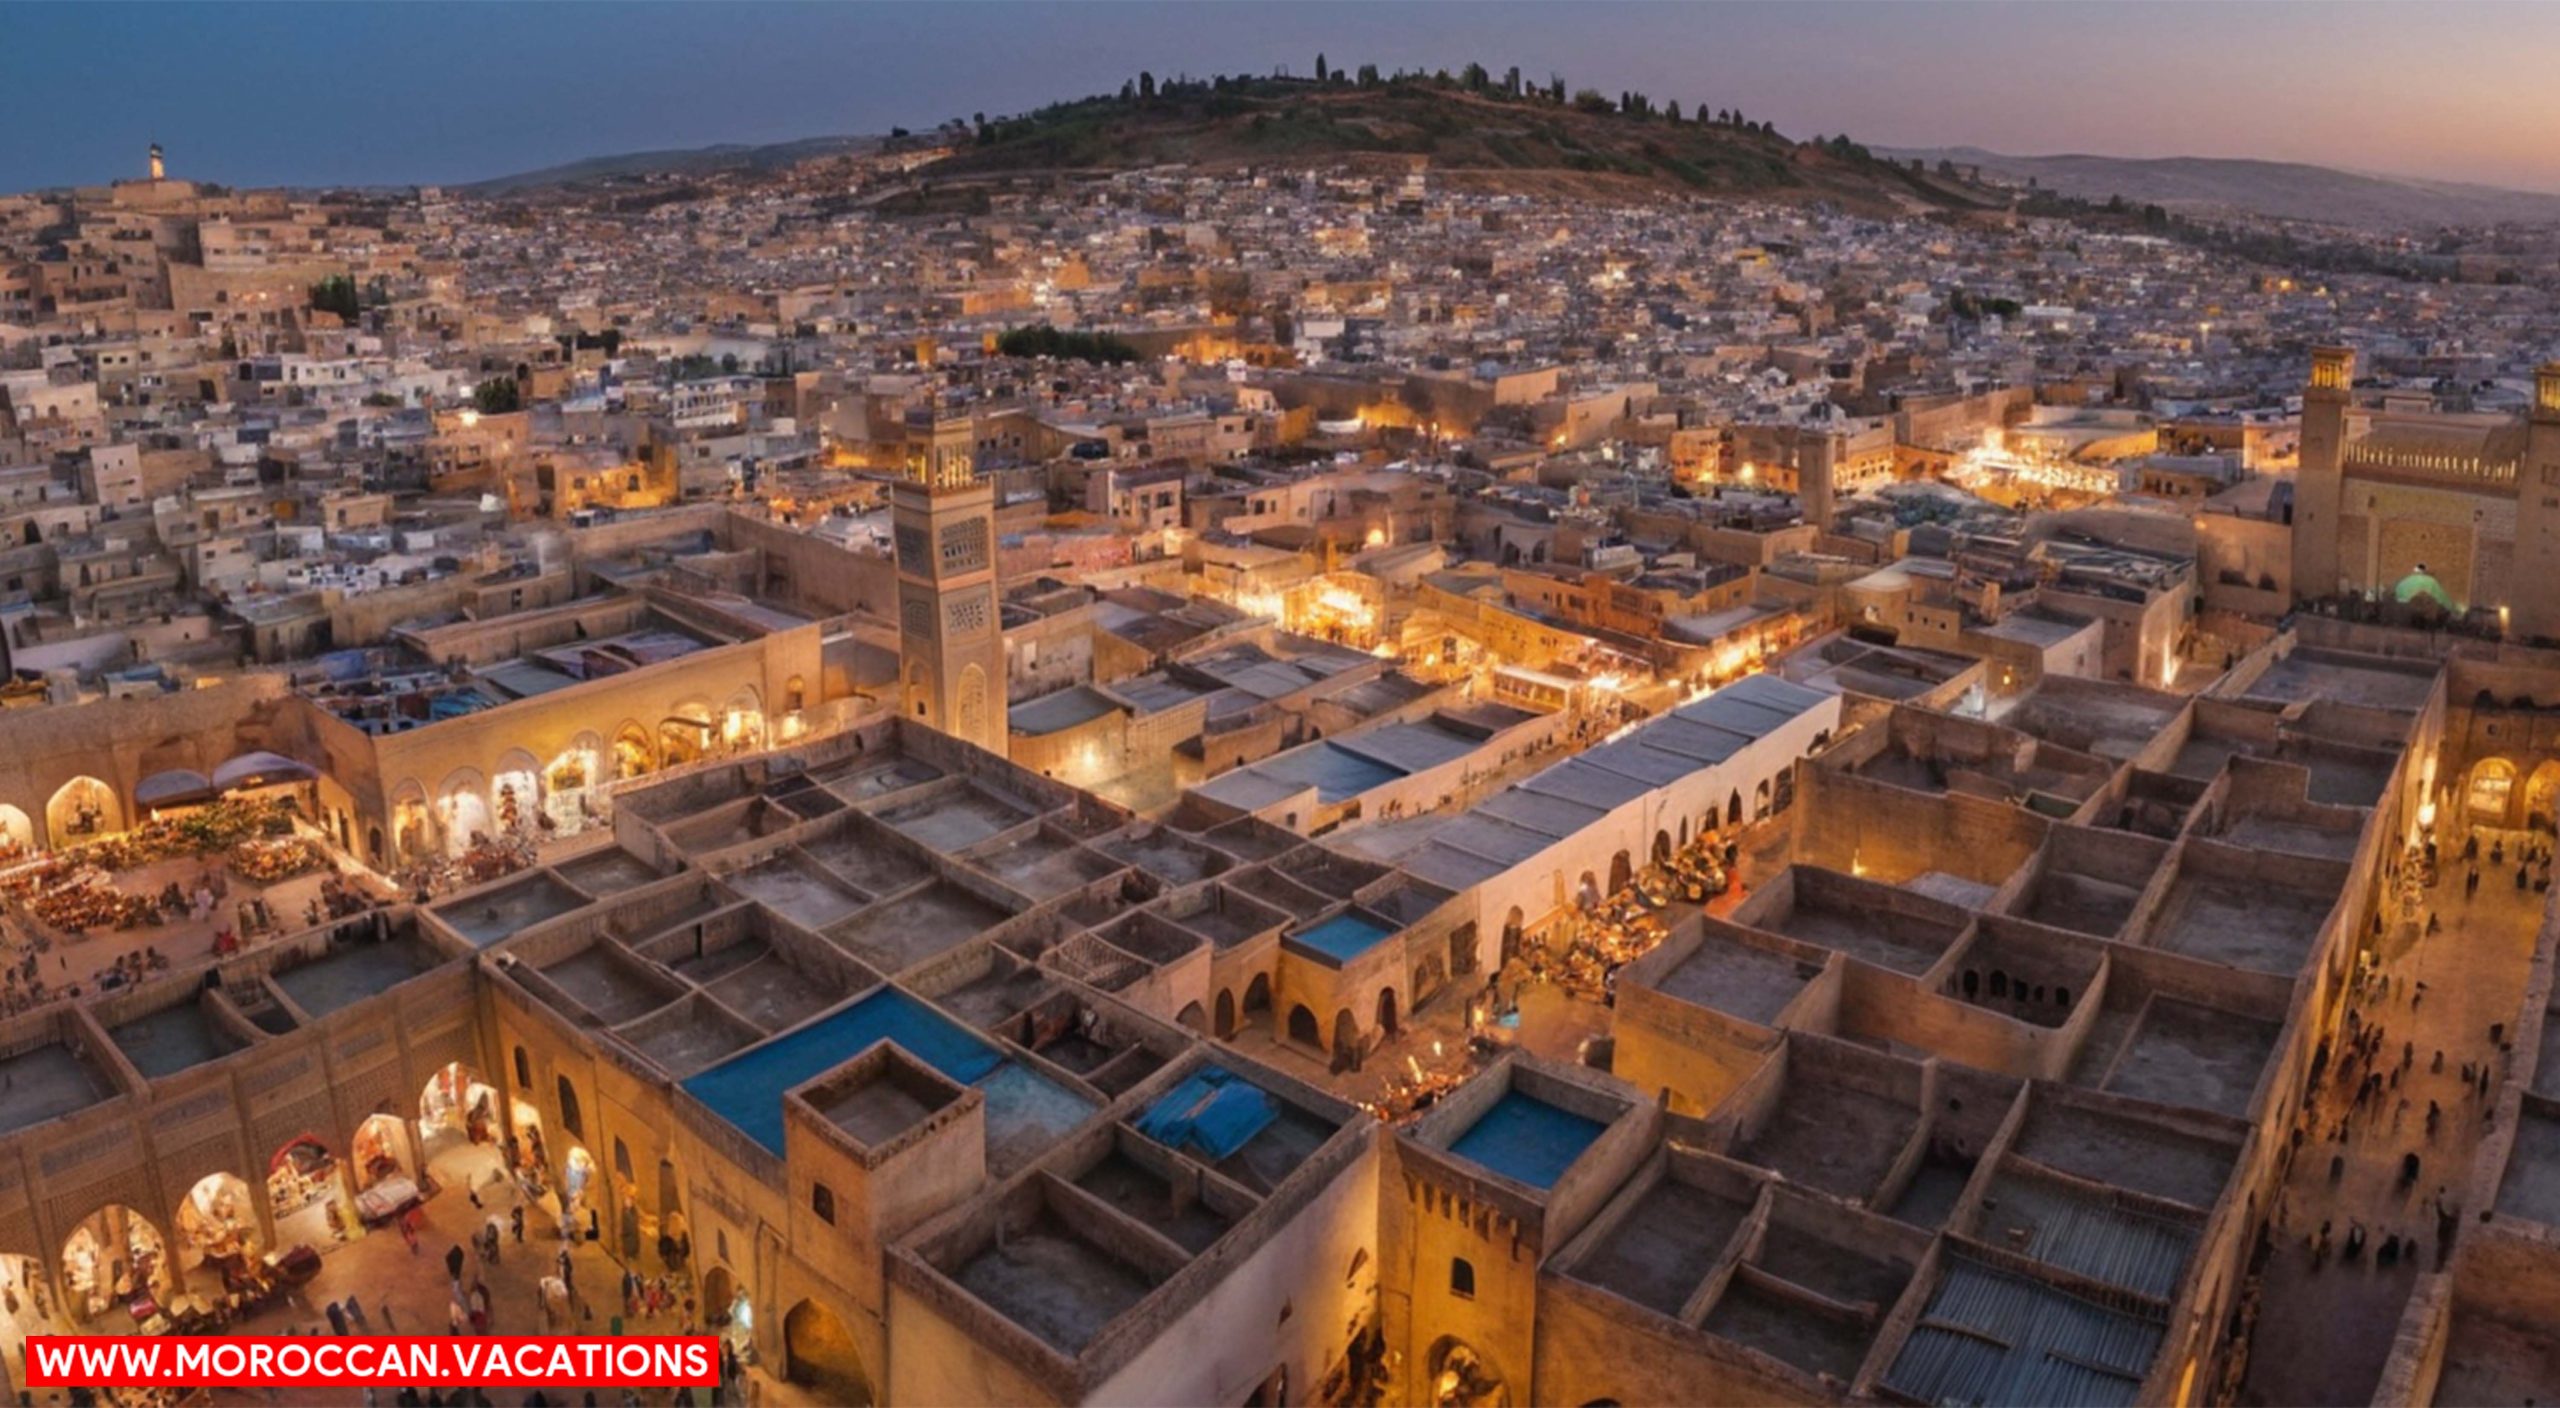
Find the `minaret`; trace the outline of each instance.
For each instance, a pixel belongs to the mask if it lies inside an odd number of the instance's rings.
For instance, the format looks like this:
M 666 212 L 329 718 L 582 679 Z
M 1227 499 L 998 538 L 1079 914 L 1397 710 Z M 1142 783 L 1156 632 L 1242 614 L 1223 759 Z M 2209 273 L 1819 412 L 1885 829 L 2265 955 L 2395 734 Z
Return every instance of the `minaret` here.
M 1008 751 L 1004 656 L 994 566 L 994 498 L 992 485 L 975 473 L 972 422 L 966 412 L 934 409 L 909 413 L 906 474 L 891 490 L 890 499 L 900 607 L 901 655 L 901 713 L 1003 757 Z
M 2292 527 L 2292 590 L 2296 601 L 2318 601 L 2341 593 L 2340 544 L 2346 418 L 2354 375 L 2354 352 L 2344 347 L 2313 348 L 2310 380 L 2304 394 Z
M 2560 639 L 2560 590 L 2555 590 L 2554 571 L 2560 571 L 2560 360 L 2537 367 L 2524 456 L 2517 470 L 2518 481 L 2515 559 L 2503 592 L 2512 613 L 2508 626 L 2510 635 L 2528 640 Z
M 158 182 L 165 180 L 165 166 L 163 148 L 156 142 L 149 146 L 149 176 L 151 181 Z

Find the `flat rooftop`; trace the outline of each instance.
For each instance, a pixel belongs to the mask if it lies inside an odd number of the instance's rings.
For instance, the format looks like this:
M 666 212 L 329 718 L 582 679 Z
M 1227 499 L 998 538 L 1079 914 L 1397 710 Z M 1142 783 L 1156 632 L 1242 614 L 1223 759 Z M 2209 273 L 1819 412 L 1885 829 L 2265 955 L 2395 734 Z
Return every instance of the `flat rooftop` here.
M 1691 954 L 1663 975 L 1656 990 L 1668 995 L 1760 1025 L 1769 1025 L 1812 977 L 1797 960 L 1708 932 Z
M 1520 1183 L 1543 1190 L 1551 1187 L 1606 1128 L 1601 1122 L 1560 1108 L 1518 1089 L 1510 1089 L 1449 1145 L 1450 1152 Z
M 317 1018 L 371 997 L 442 965 L 443 958 L 413 935 L 397 934 L 378 940 L 333 947 L 324 955 L 272 973 L 272 979 L 303 1012 Z
M 2237 1117 L 2245 1116 L 2268 1060 L 2272 1057 L 2283 1028 L 2279 1024 L 2168 998 L 2154 997 L 2117 1054 L 2103 1088 L 2110 1092 L 2165 1104 L 2205 1109 Z
M 883 988 L 832 1015 L 743 1051 L 680 1082 L 686 1090 L 758 1143 L 780 1156 L 784 1140 L 782 1095 L 885 1039 L 961 1085 L 976 1084 L 1003 1062 L 1001 1050 L 897 988 Z
M 1866 1093 L 1829 1081 L 1790 1080 L 1767 1123 L 1734 1151 L 1737 1158 L 1777 1170 L 1796 1183 L 1845 1198 L 1862 1200 L 1872 1197 L 1918 1122 L 1918 1110 L 1904 1102 Z
M 2159 1323 L 2113 1311 L 2050 1286 L 1953 1255 L 1930 1294 L 1921 1322 L 1913 1329 L 1880 1382 L 1897 1394 L 1919 1403 L 2049 1404 L 2051 1408 L 2131 1408 L 2166 1333 Z
M 2183 874 L 2173 877 L 2166 898 L 2151 922 L 2149 946 L 2231 966 L 2287 977 L 2299 972 L 2337 899 L 2229 879 Z
M 1752 1212 L 1752 1204 L 1685 1183 L 1667 1173 L 1641 1194 L 1636 1202 L 1571 1270 L 1575 1278 L 1610 1291 L 1674 1318 L 1721 1258 L 1733 1235 Z
M 0 1133 L 12 1132 L 65 1116 L 111 1097 L 117 1092 L 104 1072 L 57 1040 L 0 1059 Z
M 1290 935 L 1286 942 L 1312 951 L 1338 964 L 1353 960 L 1396 932 L 1396 928 L 1353 911 L 1344 911 Z
M 1107 1325 L 1155 1289 L 1158 1279 L 1083 1236 L 1054 1211 L 1044 1206 L 1028 1226 L 1008 1229 L 953 1272 L 951 1277 L 978 1299 L 1067 1355 L 1078 1355 Z
M 203 1064 L 242 1048 L 243 1042 L 216 1028 L 197 1000 L 191 999 L 115 1026 L 108 1033 L 123 1053 L 146 1078 L 155 1079 Z
M 2411 713 L 2424 706 L 2433 686 L 2434 666 L 2390 661 L 2301 647 L 2267 669 L 2245 692 L 2244 698 L 2287 703 L 2315 699 Z

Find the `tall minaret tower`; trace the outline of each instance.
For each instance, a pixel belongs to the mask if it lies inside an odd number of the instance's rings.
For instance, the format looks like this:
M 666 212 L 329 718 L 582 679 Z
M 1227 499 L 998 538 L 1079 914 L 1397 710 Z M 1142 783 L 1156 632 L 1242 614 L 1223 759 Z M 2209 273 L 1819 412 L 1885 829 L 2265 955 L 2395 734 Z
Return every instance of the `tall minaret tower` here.
M 2305 389 L 2292 527 L 2292 593 L 2298 602 L 2332 597 L 2341 591 L 2339 536 L 2341 529 L 2346 420 L 2354 373 L 2354 353 L 2343 346 L 2313 348 L 2310 381 Z
M 158 182 L 165 180 L 165 166 L 163 148 L 156 142 L 149 146 L 149 176 L 151 181 Z
M 2510 583 L 2503 584 L 2510 606 L 2509 634 L 2526 639 L 2560 639 L 2560 566 L 2560 361 L 2547 361 L 2537 368 L 2523 461 L 2518 467 L 2516 545 Z
M 992 485 L 975 474 L 972 423 L 966 412 L 935 409 L 909 413 L 906 473 L 890 492 L 900 611 L 901 647 L 901 713 L 1003 757 L 1009 752 L 1004 654 L 994 568 L 994 497 Z

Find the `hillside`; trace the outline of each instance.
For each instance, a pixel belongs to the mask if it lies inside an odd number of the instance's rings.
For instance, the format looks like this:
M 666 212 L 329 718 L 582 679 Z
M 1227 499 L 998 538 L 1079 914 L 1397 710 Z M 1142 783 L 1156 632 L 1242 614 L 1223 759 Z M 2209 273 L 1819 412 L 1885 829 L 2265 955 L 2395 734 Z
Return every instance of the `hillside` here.
M 880 145 L 879 137 L 833 136 L 762 145 L 726 144 L 698 148 L 649 151 L 601 156 L 471 183 L 459 189 L 482 196 L 506 195 L 542 188 L 657 175 L 698 176 L 723 172 L 780 170 L 806 161 L 873 150 Z
M 2127 201 L 2193 214 L 2243 213 L 2380 230 L 2427 230 L 2442 226 L 2502 223 L 2560 223 L 2560 196 L 2488 186 L 2361 174 L 2307 164 L 2243 159 L 2191 158 L 2130 159 L 2087 155 L 2015 156 L 1968 147 L 1939 149 L 1895 149 L 1878 153 L 1902 159 L 1917 157 L 1933 169 L 1943 159 L 2022 186 L 2029 178 L 2061 194 L 2099 200 L 2120 195 Z
M 1622 113 L 1426 80 L 1400 80 L 1364 86 L 1283 79 L 1238 79 L 1217 87 L 1193 83 L 1150 97 L 1093 98 L 994 123 L 924 174 L 937 180 L 998 174 L 1126 170 L 1161 165 L 1224 168 L 1341 164 L 1402 168 L 1426 162 L 1433 172 L 1479 186 L 1585 194 L 1659 192 L 1832 200 L 1869 210 L 1979 207 L 1990 203 L 1958 182 L 1940 180 L 1844 146 L 1817 147 L 1750 127 Z

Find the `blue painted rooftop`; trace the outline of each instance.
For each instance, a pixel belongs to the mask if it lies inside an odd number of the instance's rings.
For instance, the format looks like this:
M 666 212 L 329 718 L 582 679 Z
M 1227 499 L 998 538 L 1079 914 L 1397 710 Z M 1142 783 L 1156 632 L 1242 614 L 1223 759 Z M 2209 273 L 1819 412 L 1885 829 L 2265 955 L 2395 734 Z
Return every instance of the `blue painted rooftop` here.
M 1348 910 L 1291 936 L 1292 941 L 1309 947 L 1340 962 L 1346 962 L 1359 956 L 1395 931 L 1390 928 Z
M 681 1082 L 684 1088 L 775 1155 L 783 1153 L 782 1094 L 859 1054 L 884 1038 L 964 1086 L 979 1081 L 1003 1062 L 998 1049 L 900 989 L 884 988 L 850 1006 L 708 1068 Z
M 1562 1109 L 1515 1089 L 1507 1092 L 1451 1146 L 1451 1152 L 1516 1181 L 1540 1189 L 1549 1189 L 1605 1129 L 1601 1123 Z

